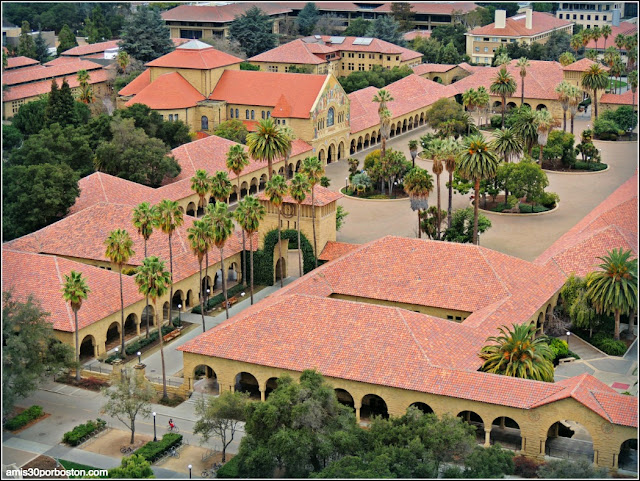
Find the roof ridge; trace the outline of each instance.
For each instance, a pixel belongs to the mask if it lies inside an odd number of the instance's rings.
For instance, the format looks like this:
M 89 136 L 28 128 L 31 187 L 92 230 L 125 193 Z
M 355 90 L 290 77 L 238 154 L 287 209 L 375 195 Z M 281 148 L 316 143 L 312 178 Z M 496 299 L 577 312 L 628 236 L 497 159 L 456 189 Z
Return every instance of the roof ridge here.
M 489 261 L 486 256 L 484 252 L 484 248 L 476 244 L 476 248 L 490 268 L 491 270 L 498 279 L 501 284 L 505 290 L 508 294 L 507 299 L 513 296 L 511 292 L 502 278 L 497 272 L 493 266 Z
M 102 181 L 101 174 L 100 176 L 101 172 L 99 171 L 96 173 L 98 174 L 97 176 L 101 187 L 106 201 L 108 202 L 108 197 L 106 191 L 106 190 Z
M 587 392 L 593 399 L 598 405 L 604 413 L 606 416 L 606 418 L 610 423 L 615 424 L 609 413 L 606 408 L 602 405 L 594 394 L 595 390 L 585 388 Z M 579 402 L 580 402 L 577 398 L 573 397 Z M 581 404 L 583 404 L 584 405 L 585 404 L 581 402 Z M 602 391 L 597 391 L 600 392 Z
M 71 329 L 71 332 L 75 332 L 74 331 L 75 326 L 71 323 L 73 322 L 72 318 L 71 309 L 67 302 L 64 302 L 67 312 Z M 53 257 L 56 269 L 56 272 L 61 285 L 62 283 L 63 285 L 62 278 L 62 277 L 58 263 L 58 257 L 55 255 L 50 255 Z
M 410 334 L 417 346 L 421 353 L 422 353 L 425 360 L 427 362 L 431 365 L 433 365 L 429 357 L 418 340 L 413 331 L 408 324 L 403 314 L 400 309 L 401 308 L 396 307 L 395 309 L 398 314 L 402 320 Z

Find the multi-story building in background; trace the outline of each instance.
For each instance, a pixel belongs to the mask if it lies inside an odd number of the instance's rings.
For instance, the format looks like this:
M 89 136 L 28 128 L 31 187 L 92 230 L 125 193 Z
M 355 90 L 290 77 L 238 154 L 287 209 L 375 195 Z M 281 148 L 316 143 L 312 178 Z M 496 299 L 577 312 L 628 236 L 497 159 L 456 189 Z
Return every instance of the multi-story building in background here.
M 564 20 L 568 20 L 589 29 L 606 25 L 619 25 L 621 18 L 625 16 L 625 2 L 616 1 L 614 2 L 600 2 L 596 3 L 586 2 L 561 2 L 556 13 L 556 18 Z

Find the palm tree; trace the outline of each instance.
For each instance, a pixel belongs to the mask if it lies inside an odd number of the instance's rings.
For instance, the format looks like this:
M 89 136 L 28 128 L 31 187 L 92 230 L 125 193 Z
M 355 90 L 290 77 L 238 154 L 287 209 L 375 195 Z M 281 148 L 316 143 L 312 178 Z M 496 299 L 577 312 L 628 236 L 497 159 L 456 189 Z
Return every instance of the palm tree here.
M 559 60 L 559 62 L 563 67 L 571 64 L 575 62 L 576 61 L 575 57 L 572 53 L 567 51 L 560 55 Z
M 109 259 L 111 263 L 117 266 L 119 272 L 120 288 L 121 312 L 121 351 L 124 356 L 125 353 L 125 336 L 124 307 L 123 294 L 122 271 L 123 267 L 135 253 L 133 249 L 133 242 L 129 234 L 126 230 L 117 229 L 111 231 L 104 243 L 106 247 L 105 256 Z
M 490 87 L 491 94 L 492 93 L 500 96 L 502 100 L 502 121 L 501 125 L 504 129 L 504 121 L 506 102 L 506 98 L 512 96 L 516 89 L 516 84 L 511 74 L 507 72 L 506 68 L 504 66 L 500 68 L 498 73 Z
M 437 240 L 440 240 L 440 227 L 441 222 L 440 215 L 441 210 L 440 195 L 440 181 L 439 179 L 444 169 L 442 159 L 446 157 L 446 141 L 438 139 L 436 139 L 427 144 L 427 149 L 421 154 L 432 158 L 432 170 L 436 177 L 437 200 L 436 223 L 436 229 L 435 236 Z
M 305 200 L 307 192 L 310 190 L 310 185 L 308 179 L 304 174 L 296 173 L 292 180 L 289 189 L 290 196 L 297 202 L 297 223 L 298 237 L 299 271 L 300 278 L 303 276 L 302 259 L 302 250 L 300 234 L 301 229 L 300 224 L 300 219 L 301 203 Z
M 284 154 L 284 173 L 288 178 L 288 169 L 287 165 L 289 160 L 292 149 L 292 143 L 295 138 L 295 133 L 289 126 L 285 125 L 280 127 L 282 133 L 288 140 L 288 148 Z
M 205 170 L 200 169 L 195 171 L 195 175 L 191 179 L 191 189 L 198 195 L 199 199 L 198 207 L 204 209 L 206 202 L 206 195 L 210 189 L 210 180 L 208 175 Z
M 589 49 L 585 54 L 586 57 L 594 62 L 597 60 L 597 51 L 593 49 Z
M 556 86 L 555 91 L 558 95 L 558 100 L 560 101 L 563 111 L 563 131 L 566 132 L 567 122 L 567 111 L 569 107 L 569 93 L 568 89 L 570 85 L 567 81 L 564 80 Z
M 237 179 L 238 197 L 238 201 L 241 199 L 241 191 L 240 174 L 245 167 L 249 165 L 249 158 L 242 145 L 236 144 L 231 147 L 227 153 L 226 164 L 227 168 L 235 174 Z M 243 248 L 242 261 L 242 282 L 246 287 L 246 243 L 244 230 L 242 230 L 242 244 Z
M 544 146 L 546 146 L 548 140 L 548 136 L 554 125 L 555 121 L 551 113 L 547 109 L 543 109 L 535 112 L 535 124 L 538 136 L 538 143 L 540 147 L 539 152 L 539 158 L 538 163 L 542 166 L 543 152 Z
M 583 30 L 581 33 L 582 45 L 585 49 L 587 45 L 592 38 L 592 32 L 589 30 Z
M 412 167 L 415 167 L 415 159 L 417 155 L 418 151 L 418 141 L 414 139 L 410 140 L 409 140 L 408 144 L 411 157 L 412 157 Z M 357 164 L 356 166 L 356 171 L 357 169 Z
M 501 335 L 487 338 L 487 342 L 493 343 L 482 347 L 479 356 L 485 361 L 481 368 L 482 371 L 514 377 L 550 382 L 554 382 L 554 367 L 552 361 L 554 356 L 544 338 L 535 338 L 536 325 L 532 323 L 526 324 L 512 324 L 513 330 L 504 325 L 498 329 Z
M 603 49 L 606 50 L 606 44 L 607 40 L 612 33 L 612 30 L 610 25 L 603 25 L 600 29 L 601 34 L 604 39 L 604 44 Z
M 422 169 L 418 167 L 412 169 L 405 175 L 403 183 L 404 189 L 410 198 L 411 207 L 413 211 L 418 211 L 418 237 L 421 238 L 421 211 L 428 209 L 428 197 L 433 189 L 433 178 L 426 169 Z
M 484 86 L 479 86 L 476 92 L 477 107 L 479 114 L 482 115 L 488 112 L 489 107 L 490 99 L 489 93 Z M 486 114 L 485 117 L 486 120 Z
M 472 112 L 474 110 L 478 107 L 478 98 L 477 91 L 472 87 L 463 92 L 462 99 L 463 106 Z M 480 123 L 478 118 L 478 124 Z M 467 132 L 468 134 L 468 129 Z
M 447 139 L 447 145 L 445 150 L 444 163 L 446 169 L 449 175 L 448 188 L 448 228 L 451 228 L 452 218 L 452 202 L 453 180 L 453 174 L 456 168 L 456 158 L 459 148 L 459 143 L 451 137 Z
M 123 73 L 127 70 L 126 69 L 130 63 L 130 57 L 128 53 L 123 50 L 119 50 L 116 59 L 117 64 L 121 72 Z
M 210 218 L 209 223 L 212 227 L 212 240 L 214 245 L 219 248 L 221 260 L 222 282 L 223 291 L 225 302 L 226 318 L 229 319 L 228 300 L 224 260 L 224 254 L 223 250 L 226 242 L 233 233 L 233 227 L 232 214 L 228 209 L 228 205 L 223 202 L 218 202 L 212 212 L 207 214 Z
M 216 203 L 227 201 L 232 192 L 232 185 L 229 179 L 226 171 L 217 171 L 210 179 L 210 184 L 211 194 L 216 201 Z M 205 215 L 210 214 L 214 211 L 215 207 L 213 204 L 209 204 L 205 210 Z M 205 278 L 208 278 L 208 269 L 209 261 L 207 252 L 205 259 Z M 205 297 L 206 301 L 204 302 L 208 303 L 208 293 Z
M 473 243 L 478 245 L 478 226 L 479 204 L 479 192 L 481 180 L 495 177 L 498 164 L 498 160 L 486 141 L 482 135 L 468 136 L 464 141 L 459 156 L 458 169 L 462 176 L 470 180 L 474 180 L 474 220 Z
M 204 291 L 202 288 L 202 265 L 204 257 L 208 253 L 212 240 L 211 231 L 208 224 L 204 221 L 200 220 L 196 220 L 191 227 L 187 229 L 188 236 L 187 237 L 192 251 L 198 259 L 199 265 L 199 298 L 201 311 L 203 332 L 206 332 L 204 314 Z
M 597 52 L 597 43 L 600 38 L 601 38 L 602 34 L 600 28 L 597 26 L 591 30 L 591 37 L 595 42 L 595 49 Z
M 158 219 L 158 225 L 162 232 L 168 235 L 169 244 L 170 266 L 171 281 L 170 288 L 169 315 L 169 321 L 172 321 L 173 286 L 173 279 L 172 244 L 171 242 L 174 231 L 179 227 L 183 225 L 183 215 L 181 210 L 180 210 L 178 202 L 165 199 L 160 202 L 157 207 Z
M 75 343 L 76 377 L 76 381 L 80 381 L 79 340 L 78 312 L 81 307 L 83 299 L 87 299 L 88 294 L 91 292 L 80 272 L 72 270 L 69 275 L 64 275 L 65 280 L 62 289 L 63 299 L 71 304 L 69 305 L 74 313 L 75 323 Z
M 386 142 L 390 135 L 391 118 L 392 116 L 390 110 L 386 108 L 379 113 L 380 121 L 381 148 L 381 158 L 384 158 L 386 154 Z M 383 188 L 384 190 L 384 183 Z
M 147 258 L 147 244 L 149 239 L 153 232 L 154 228 L 158 227 L 157 209 L 154 205 L 153 208 L 148 202 L 144 202 L 136 206 L 133 211 L 132 222 L 134 226 L 137 230 L 138 234 L 142 236 L 144 240 L 144 257 Z M 149 301 L 147 296 L 146 299 L 145 311 L 146 317 L 146 338 L 149 338 L 149 318 L 148 311 Z
M 626 42 L 626 36 L 623 34 L 618 34 L 615 38 L 614 42 L 617 47 L 618 47 L 619 53 L 622 57 L 622 50 L 624 49 Z
M 575 133 L 574 132 L 574 119 L 576 114 L 578 110 L 579 105 L 583 99 L 583 91 L 578 87 L 574 85 L 570 85 L 567 89 L 567 94 L 569 98 L 569 108 L 571 120 L 571 134 Z
M 587 71 L 582 74 L 581 85 L 584 89 L 591 90 L 593 93 L 593 99 L 595 118 L 597 121 L 598 115 L 598 106 L 597 91 L 606 88 L 608 81 L 606 72 L 597 64 L 592 64 Z
M 250 251 L 250 284 L 251 304 L 253 305 L 254 278 L 253 265 L 253 234 L 258 231 L 260 222 L 264 219 L 266 212 L 264 206 L 254 197 L 250 195 L 244 198 L 238 205 L 234 213 L 235 218 L 240 226 L 249 235 Z
M 605 50 L 603 57 L 603 59 L 606 65 L 611 69 L 614 63 L 616 58 L 620 58 L 620 56 L 617 50 L 612 46 Z M 609 71 L 610 83 L 611 85 L 611 70 Z
M 504 52 L 499 54 L 495 57 L 494 64 L 494 66 L 504 66 L 510 63 L 511 59 L 507 53 Z
M 572 36 L 570 42 L 570 47 L 577 53 L 582 47 L 583 43 L 582 39 L 582 35 L 579 33 Z
M 280 282 L 282 288 L 283 286 L 283 266 L 281 261 L 282 257 L 281 242 L 281 231 L 280 227 L 281 223 L 281 207 L 283 203 L 283 197 L 287 194 L 288 188 L 283 176 L 277 175 L 267 182 L 265 189 L 265 193 L 272 205 L 277 209 L 278 213 L 277 229 L 278 231 L 278 242 L 280 271 Z
M 634 70 L 629 73 L 628 78 L 632 92 L 632 107 L 635 112 L 635 96 L 638 85 L 638 70 Z
M 523 152 L 523 146 L 522 141 L 512 128 L 495 130 L 494 134 L 494 138 L 491 143 L 491 147 L 497 154 L 501 155 L 505 163 L 509 163 Z
M 163 401 L 168 399 L 166 380 L 166 371 L 163 344 L 164 342 L 162 332 L 162 322 L 159 316 L 157 306 L 157 300 L 165 295 L 172 280 L 171 274 L 165 270 L 165 263 L 156 256 L 152 256 L 144 259 L 143 264 L 136 269 L 135 281 L 138 286 L 139 292 L 150 298 L 154 306 L 154 314 L 159 317 L 157 321 L 161 357 L 161 361 L 163 385 Z
M 387 103 L 393 101 L 394 99 L 388 91 L 384 89 L 380 89 L 374 96 L 371 101 L 379 104 L 378 111 L 381 127 L 384 121 L 390 121 L 391 115 L 389 110 L 388 120 L 387 115 L 384 111 L 387 110 Z M 381 158 L 385 158 L 386 148 L 386 142 L 388 135 L 385 136 L 381 128 L 381 135 L 382 139 L 381 148 Z
M 314 248 L 315 266 L 317 269 L 317 258 L 319 254 L 317 250 L 316 222 L 315 201 L 315 187 L 320 181 L 324 173 L 324 169 L 322 163 L 315 157 L 308 157 L 303 160 L 301 168 L 301 173 L 307 177 L 311 189 L 312 203 L 312 224 Z
M 626 67 L 618 55 L 614 61 L 613 65 L 611 67 L 609 72 L 611 76 L 615 79 L 617 76 L 618 80 L 618 84 L 614 84 L 613 93 L 617 93 L 617 85 L 621 85 L 621 76 L 625 73 Z
M 516 66 L 520 69 L 519 72 L 521 79 L 521 107 L 524 103 L 524 89 L 525 79 L 527 71 L 527 67 L 529 67 L 530 63 L 526 57 L 521 57 L 517 62 Z
M 515 122 L 512 127 L 514 131 L 522 140 L 527 149 L 528 155 L 531 156 L 533 146 L 537 141 L 537 136 L 538 136 L 536 128 L 534 124 L 535 119 L 534 112 L 529 107 L 525 106 L 520 108 L 520 111 Z
M 625 45 L 625 49 L 627 53 L 627 63 L 626 70 L 631 71 L 637 59 L 637 35 L 630 35 L 626 36 Z
M 256 132 L 248 134 L 246 140 L 250 156 L 255 159 L 262 162 L 267 161 L 268 165 L 268 178 L 271 179 L 273 175 L 272 163 L 275 159 L 284 157 L 291 148 L 291 139 L 275 124 L 271 118 L 261 120 L 258 124 Z
M 603 263 L 598 266 L 601 270 L 592 273 L 587 279 L 587 295 L 596 309 L 600 313 L 614 314 L 615 323 L 614 340 L 620 340 L 620 315 L 629 313 L 637 308 L 638 289 L 637 266 L 637 259 L 630 260 L 631 250 L 624 251 L 620 248 L 611 251 L 599 258 Z

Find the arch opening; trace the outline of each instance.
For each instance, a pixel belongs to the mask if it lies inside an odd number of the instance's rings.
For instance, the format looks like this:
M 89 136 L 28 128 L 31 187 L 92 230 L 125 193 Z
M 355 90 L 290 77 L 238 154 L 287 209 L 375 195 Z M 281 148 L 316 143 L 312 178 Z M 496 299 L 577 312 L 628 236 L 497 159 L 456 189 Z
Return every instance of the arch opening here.
M 427 404 L 426 403 L 418 402 L 414 402 L 408 407 L 414 407 L 426 414 L 434 413 L 433 409 Z
M 245 372 L 241 372 L 236 375 L 235 380 L 235 391 L 248 393 L 250 398 L 250 399 L 259 400 L 261 399 L 260 395 L 259 384 L 256 378 L 252 374 Z
M 379 396 L 374 394 L 367 394 L 362 399 L 360 414 L 361 421 L 370 421 L 373 416 L 380 416 L 387 419 L 389 416 L 386 402 Z
M 637 473 L 638 471 L 637 439 L 638 438 L 633 438 L 627 440 L 623 442 L 621 446 L 620 451 L 618 458 L 618 468 L 620 469 Z
M 106 349 L 109 350 L 115 347 L 120 345 L 120 323 L 116 321 L 111 324 L 107 330 L 106 339 Z
M 265 399 L 267 399 L 270 394 L 277 388 L 277 384 L 278 378 L 274 377 L 271 378 L 266 381 L 265 394 Z
M 461 418 L 476 429 L 476 437 L 479 444 L 484 444 L 485 438 L 484 423 L 481 417 L 476 413 L 472 411 L 462 411 L 456 416 Z
M 199 392 L 210 395 L 219 395 L 220 391 L 217 375 L 213 369 L 206 365 L 202 364 L 195 367 L 193 373 L 193 388 L 194 392 Z
M 96 342 L 95 339 L 92 335 L 86 335 L 82 340 L 80 347 L 80 361 L 86 360 L 95 357 L 96 352 L 95 351 Z
M 498 443 L 505 448 L 517 451 L 521 450 L 522 446 L 522 439 L 520 427 L 516 421 L 509 417 L 501 416 L 494 420 L 491 427 L 490 440 L 491 444 Z
M 354 400 L 352 396 L 349 392 L 343 389 L 337 388 L 336 387 L 335 391 L 338 402 L 342 404 L 351 408 L 355 413 L 355 404 Z
M 588 430 L 580 423 L 570 420 L 562 420 L 554 423 L 549 427 L 545 444 L 545 455 L 558 458 L 571 458 L 569 459 L 583 458 L 593 462 L 594 456 L 593 440 Z

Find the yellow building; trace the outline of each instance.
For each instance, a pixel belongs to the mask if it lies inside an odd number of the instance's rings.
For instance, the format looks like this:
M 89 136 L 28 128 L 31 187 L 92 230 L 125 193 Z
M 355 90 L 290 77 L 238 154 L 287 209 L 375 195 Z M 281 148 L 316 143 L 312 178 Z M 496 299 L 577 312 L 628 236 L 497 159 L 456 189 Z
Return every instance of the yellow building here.
M 506 10 L 495 10 L 495 23 L 476 28 L 466 34 L 466 53 L 474 64 L 492 65 L 496 50 L 502 45 L 518 42 L 525 44 L 530 44 L 534 42 L 546 43 L 550 35 L 556 31 L 567 32 L 570 36 L 573 31 L 573 22 L 556 18 L 551 14 L 540 12 L 534 12 L 530 9 L 525 9 L 523 13 L 506 19 Z

